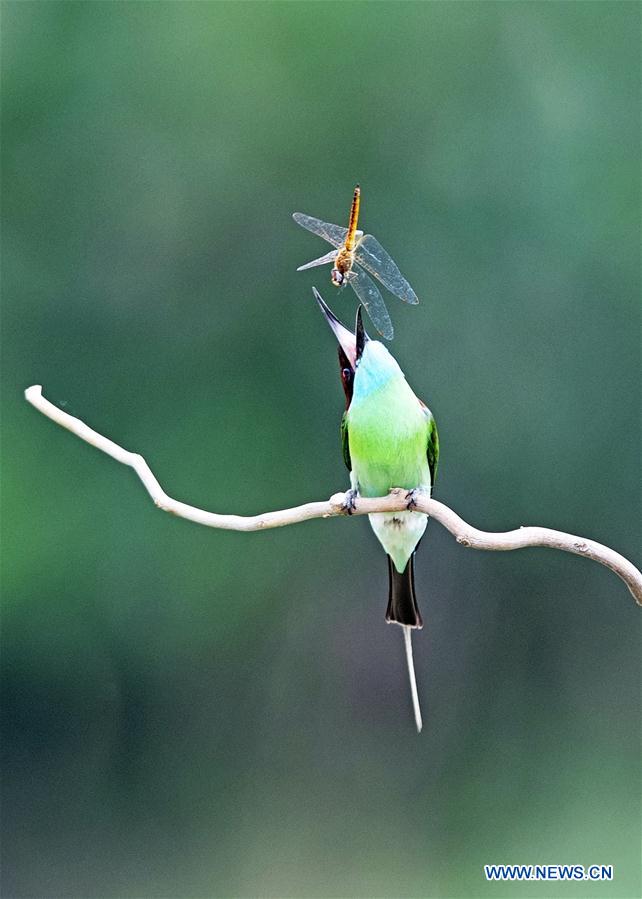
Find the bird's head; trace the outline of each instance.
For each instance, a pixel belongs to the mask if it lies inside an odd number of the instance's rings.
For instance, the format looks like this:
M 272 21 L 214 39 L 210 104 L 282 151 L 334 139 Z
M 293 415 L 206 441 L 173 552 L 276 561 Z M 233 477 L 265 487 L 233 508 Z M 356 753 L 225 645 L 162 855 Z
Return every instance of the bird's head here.
M 346 397 L 346 409 L 350 404 L 356 387 L 357 393 L 364 395 L 383 385 L 392 377 L 403 375 L 395 359 L 381 342 L 370 339 L 363 326 L 361 305 L 358 307 L 354 333 L 344 326 L 336 317 L 315 288 L 313 288 L 314 295 L 339 344 L 338 352 L 342 383 Z

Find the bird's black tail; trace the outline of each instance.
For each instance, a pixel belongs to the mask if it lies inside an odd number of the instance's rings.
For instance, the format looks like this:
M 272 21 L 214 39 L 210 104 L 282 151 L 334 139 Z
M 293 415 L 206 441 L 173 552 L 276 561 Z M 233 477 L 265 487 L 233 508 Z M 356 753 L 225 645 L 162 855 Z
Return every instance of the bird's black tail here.
M 414 583 L 414 552 L 410 558 L 403 573 L 399 574 L 392 560 L 388 555 L 389 583 L 389 600 L 386 615 L 386 622 L 394 623 L 419 629 L 423 627 L 423 621 L 417 604 Z

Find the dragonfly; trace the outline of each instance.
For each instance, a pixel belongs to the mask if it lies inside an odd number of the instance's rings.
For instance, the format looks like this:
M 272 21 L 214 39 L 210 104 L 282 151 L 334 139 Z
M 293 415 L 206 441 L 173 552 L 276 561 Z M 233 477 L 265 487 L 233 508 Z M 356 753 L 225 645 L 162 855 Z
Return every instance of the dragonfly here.
M 333 246 L 333 250 L 323 256 L 297 268 L 297 272 L 332 262 L 331 279 L 335 287 L 342 288 L 350 284 L 378 332 L 389 341 L 395 336 L 391 319 L 380 291 L 370 275 L 377 279 L 385 288 L 408 304 L 417 304 L 419 300 L 412 287 L 402 274 L 396 264 L 375 237 L 358 229 L 361 191 L 358 184 L 354 191 L 347 229 L 295 211 L 293 218 L 296 223 L 325 240 Z

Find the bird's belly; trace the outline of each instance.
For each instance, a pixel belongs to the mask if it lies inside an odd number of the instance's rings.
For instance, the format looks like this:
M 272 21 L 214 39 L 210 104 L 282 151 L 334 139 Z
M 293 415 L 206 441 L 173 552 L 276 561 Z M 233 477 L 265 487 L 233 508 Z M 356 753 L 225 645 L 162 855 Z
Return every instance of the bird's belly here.
M 409 559 L 426 529 L 428 516 L 422 513 L 406 511 L 408 512 L 384 513 L 377 513 L 369 515 L 370 523 L 375 534 L 387 553 L 391 558 L 396 568 L 400 573 L 404 571 Z
M 353 467 L 352 474 L 355 488 L 364 496 L 384 496 L 394 487 L 401 487 L 411 490 L 418 487 L 428 491 L 431 487 L 430 473 L 425 449 L 420 444 L 408 446 L 408 440 L 379 442 L 370 440 L 362 449 L 358 444 L 353 451 L 353 440 L 350 445 Z
M 352 487 L 363 496 L 385 496 L 393 486 L 411 490 L 419 488 L 427 492 L 431 491 L 431 478 L 427 458 L 426 431 L 408 416 L 402 418 L 396 415 L 396 409 L 390 409 L 387 414 L 367 421 L 357 419 L 357 428 L 350 428 L 351 473 Z M 404 511 L 395 513 L 376 513 L 369 516 L 370 523 L 378 539 L 400 573 L 404 571 L 408 562 L 427 526 L 427 516 L 423 513 Z

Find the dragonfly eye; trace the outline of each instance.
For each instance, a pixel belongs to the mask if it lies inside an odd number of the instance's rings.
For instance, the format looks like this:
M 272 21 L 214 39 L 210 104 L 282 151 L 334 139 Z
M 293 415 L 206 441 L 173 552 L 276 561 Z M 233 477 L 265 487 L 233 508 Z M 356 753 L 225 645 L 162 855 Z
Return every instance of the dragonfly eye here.
M 341 271 L 335 268 L 333 268 L 331 273 L 331 277 L 332 281 L 335 285 L 335 286 L 339 286 L 343 283 L 344 277 Z

